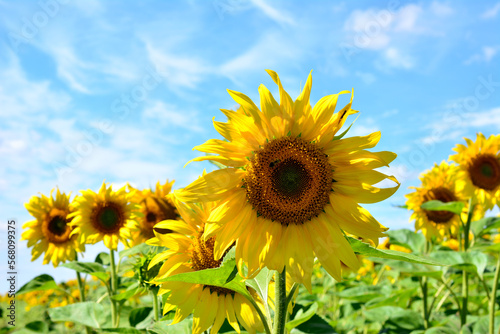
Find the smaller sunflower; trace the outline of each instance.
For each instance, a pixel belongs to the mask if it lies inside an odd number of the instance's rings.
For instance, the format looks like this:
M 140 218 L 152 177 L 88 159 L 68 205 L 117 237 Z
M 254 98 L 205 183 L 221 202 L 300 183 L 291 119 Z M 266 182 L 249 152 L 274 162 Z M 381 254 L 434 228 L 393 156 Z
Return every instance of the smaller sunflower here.
M 84 252 L 85 248 L 83 244 L 78 241 L 77 235 L 71 234 L 73 229 L 70 225 L 71 217 L 69 216 L 70 212 L 69 194 L 61 193 L 58 188 L 54 199 L 52 190 L 49 197 L 44 195 L 31 197 L 30 201 L 24 205 L 29 213 L 37 219 L 26 222 L 23 226 L 24 231 L 21 236 L 21 240 L 28 240 L 28 247 L 33 247 L 32 252 L 32 262 L 39 257 L 45 252 L 43 264 L 47 264 L 51 261 L 55 268 L 62 262 L 71 261 L 75 260 L 77 252 Z
M 443 161 L 440 165 L 435 164 L 433 168 L 425 173 L 420 178 L 421 182 L 421 187 L 410 187 L 416 190 L 406 195 L 408 209 L 413 211 L 411 219 L 415 221 L 415 230 L 422 230 L 425 237 L 429 240 L 434 237 L 438 240 L 442 240 L 444 236 L 452 237 L 457 236 L 461 218 L 466 220 L 468 207 L 467 198 L 463 191 L 465 186 L 465 182 L 462 178 L 456 177 L 460 167 L 454 165 L 450 165 Z M 437 211 L 425 210 L 421 208 L 422 204 L 432 200 L 438 200 L 445 203 L 455 201 L 460 201 L 466 203 L 461 217 L 451 212 L 445 211 Z M 474 214 L 475 219 L 482 217 L 482 212 L 478 208 Z
M 77 234 L 80 242 L 82 243 L 95 244 L 103 239 L 105 246 L 111 250 L 116 250 L 118 245 L 118 241 L 126 242 L 132 238 L 131 234 L 131 230 L 135 229 L 136 221 L 140 215 L 139 206 L 131 202 L 134 192 L 127 192 L 126 186 L 114 191 L 103 182 L 98 194 L 91 190 L 81 191 L 82 195 L 76 198 L 72 205 L 74 211 L 71 215 L 73 218 L 71 225 L 75 227 L 71 234 Z
M 173 202 L 172 197 L 173 196 L 170 192 L 175 181 L 170 182 L 167 180 L 163 185 L 158 182 L 154 191 L 151 189 L 145 189 L 140 191 L 131 187 L 130 188 L 136 191 L 131 201 L 141 206 L 140 207 L 143 217 L 138 220 L 138 223 L 135 228 L 131 231 L 132 239 L 127 242 L 127 247 L 132 247 L 142 243 L 149 239 L 155 237 L 153 227 L 158 223 L 165 220 L 175 220 L 179 218 L 179 214 Z M 169 231 L 163 231 L 164 233 Z
M 483 205 L 486 209 L 490 209 L 500 204 L 500 135 L 491 135 L 487 140 L 482 133 L 477 133 L 476 143 L 466 137 L 465 140 L 468 146 L 459 144 L 453 149 L 458 153 L 449 157 L 451 160 L 459 164 L 460 168 L 458 178 L 463 179 L 466 183 L 465 190 L 466 196 L 476 198 L 475 202 Z
M 192 333 L 199 334 L 211 327 L 211 333 L 216 334 L 226 319 L 236 331 L 240 332 L 239 323 L 250 333 L 263 330 L 263 326 L 255 309 L 245 297 L 231 290 L 213 286 L 180 282 L 164 282 L 160 284 L 159 295 L 169 293 L 168 297 L 165 299 L 163 313 L 176 309 L 175 317 L 172 324 L 178 323 L 193 312 L 193 324 Z M 151 245 L 168 247 L 169 249 L 155 256 L 151 262 L 150 268 L 163 261 L 156 280 L 177 274 L 213 268 L 218 268 L 221 264 L 222 258 L 218 260 L 214 258 L 214 249 L 215 237 L 211 237 L 205 240 L 203 236 L 205 223 L 213 207 L 213 203 L 193 204 L 183 204 L 175 201 L 176 206 L 184 221 L 168 220 L 157 224 L 155 228 L 156 237 L 146 242 Z M 167 229 L 173 232 L 165 234 L 157 232 L 162 229 Z

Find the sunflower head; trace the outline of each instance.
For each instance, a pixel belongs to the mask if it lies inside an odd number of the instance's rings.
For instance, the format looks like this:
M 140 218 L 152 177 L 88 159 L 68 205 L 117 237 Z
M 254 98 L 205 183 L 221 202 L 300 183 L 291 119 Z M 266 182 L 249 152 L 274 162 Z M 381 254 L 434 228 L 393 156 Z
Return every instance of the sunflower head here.
M 458 145 L 453 149 L 458 153 L 449 157 L 453 161 L 459 164 L 460 168 L 459 177 L 466 182 L 465 192 L 467 196 L 474 198 L 474 202 L 478 203 L 488 209 L 500 203 L 500 135 L 492 135 L 487 139 L 482 133 L 478 133 L 475 143 L 466 137 L 466 145 Z
M 348 233 L 371 240 L 376 244 L 386 228 L 379 224 L 359 203 L 374 203 L 386 199 L 398 189 L 399 184 L 395 178 L 378 172 L 376 168 L 386 166 L 397 157 L 393 152 L 370 152 L 380 139 L 380 131 L 361 137 L 343 138 L 347 131 L 340 132 L 349 116 L 358 112 L 352 108 L 353 93 L 345 106 L 336 111 L 337 101 L 346 91 L 322 97 L 313 108 L 309 102 L 313 78 L 310 74 L 303 89 L 294 102 L 285 90 L 277 74 L 272 71 L 267 71 L 279 89 L 280 99 L 279 104 L 264 85 L 259 86 L 260 108 L 245 94 L 229 90 L 230 94 L 239 106 L 237 111 L 220 109 L 227 116 L 228 122 L 214 122 L 215 128 L 226 140 L 212 139 L 194 149 L 210 154 L 192 161 L 210 160 L 228 167 L 206 174 L 182 190 L 174 192 L 178 199 L 185 202 L 215 201 L 217 206 L 207 224 L 206 237 L 217 235 L 214 246 L 215 257 L 219 258 L 230 246 L 236 243 L 236 253 L 241 275 L 244 262 L 250 274 L 265 266 L 281 272 L 285 266 L 295 282 L 303 283 L 310 289 L 314 258 L 317 257 L 329 273 L 337 279 L 341 280 L 341 262 L 356 272 L 359 262 L 343 234 Z M 393 181 L 396 185 L 391 188 L 379 188 L 374 185 L 386 179 Z
M 84 252 L 84 245 L 79 242 L 76 235 L 72 235 L 73 228 L 70 226 L 71 220 L 70 211 L 69 194 L 62 193 L 57 189 L 54 199 L 52 190 L 49 197 L 42 194 L 41 196 L 33 196 L 25 206 L 29 212 L 35 219 L 24 224 L 22 228 L 26 230 L 22 233 L 21 240 L 28 240 L 28 248 L 33 246 L 32 253 L 32 262 L 45 252 L 43 263 L 46 264 L 51 261 L 55 268 L 60 262 L 71 261 L 76 258 L 76 252 Z
M 445 236 L 452 237 L 456 237 L 460 224 L 460 216 L 451 212 L 445 211 L 434 211 L 422 209 L 421 205 L 426 202 L 433 200 L 438 200 L 445 203 L 455 201 L 462 201 L 466 205 L 461 218 L 466 219 L 468 207 L 467 198 L 464 193 L 465 182 L 457 176 L 459 172 L 459 167 L 448 164 L 444 161 L 437 165 L 437 164 L 430 170 L 422 174 L 420 178 L 422 186 L 413 188 L 413 192 L 406 195 L 408 209 L 412 211 L 411 219 L 415 221 L 415 230 L 421 230 L 428 240 L 435 238 L 442 241 Z M 478 219 L 483 214 L 478 206 L 474 212 L 474 217 Z
M 161 222 L 155 226 L 155 237 L 146 242 L 151 245 L 168 247 L 166 250 L 156 255 L 149 264 L 150 268 L 162 263 L 156 279 L 166 278 L 172 275 L 220 267 L 222 259 L 214 256 L 214 246 L 217 237 L 204 238 L 205 224 L 213 209 L 213 203 L 191 204 L 183 204 L 177 201 L 176 206 L 183 220 L 169 220 Z M 172 324 L 180 322 L 193 312 L 193 333 L 199 334 L 212 326 L 211 332 L 216 334 L 226 319 L 236 331 L 240 332 L 239 323 L 250 332 L 260 331 L 264 329 L 254 308 L 243 296 L 231 290 L 215 286 L 180 282 L 160 282 L 159 294 L 169 293 L 165 299 L 163 312 L 166 313 L 172 310 L 177 309 Z M 164 230 L 170 230 L 172 233 L 160 233 Z
M 128 248 L 144 242 L 149 239 L 154 237 L 154 226 L 160 222 L 166 220 L 175 220 L 179 218 L 179 214 L 173 202 L 171 191 L 172 186 L 175 181 L 170 182 L 167 180 L 163 185 L 158 182 L 154 191 L 151 189 L 147 189 L 140 191 L 130 187 L 131 190 L 135 190 L 135 194 L 132 199 L 132 201 L 140 206 L 140 212 L 142 213 L 142 217 L 138 219 L 138 223 L 132 233 L 132 238 L 127 244 Z M 163 231 L 163 233 L 167 233 L 170 231 Z
M 126 242 L 132 238 L 130 231 L 136 227 L 138 217 L 140 214 L 138 205 L 131 202 L 134 192 L 127 192 L 126 186 L 114 191 L 103 182 L 100 190 L 96 193 L 91 190 L 82 191 L 82 195 L 76 198 L 72 205 L 74 212 L 70 215 L 73 219 L 71 225 L 75 227 L 72 234 L 78 234 L 80 242 L 85 243 L 94 244 L 99 241 L 103 240 L 106 247 L 113 250 L 117 249 L 118 241 Z

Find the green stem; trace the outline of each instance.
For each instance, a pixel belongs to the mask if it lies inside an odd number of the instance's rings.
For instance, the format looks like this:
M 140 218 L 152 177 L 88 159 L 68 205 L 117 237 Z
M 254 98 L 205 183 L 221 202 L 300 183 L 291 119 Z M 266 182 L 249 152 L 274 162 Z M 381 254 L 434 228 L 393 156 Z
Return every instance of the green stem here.
M 378 273 L 375 279 L 375 284 L 376 282 L 375 286 L 376 284 L 377 286 L 380 281 L 386 269 L 386 266 L 383 264 L 381 264 L 381 268 Z
M 494 333 L 495 321 L 495 313 L 496 295 L 500 273 L 500 254 L 497 255 L 499 255 L 497 261 L 496 267 L 493 284 L 490 300 L 489 311 L 489 334 L 493 334 Z
M 423 313 L 424 325 L 425 329 L 429 329 L 428 299 L 428 290 L 427 277 L 423 277 L 419 279 L 422 292 L 423 304 Z
M 444 283 L 444 285 L 451 294 L 455 301 L 460 314 L 462 314 L 461 306 L 460 301 L 458 297 L 454 292 L 451 287 L 452 286 L 448 286 L 448 285 L 444 280 L 442 277 L 440 280 L 443 285 Z
M 462 290 L 462 298 L 463 300 L 461 316 L 461 326 L 463 326 L 467 323 L 468 307 L 468 273 L 463 269 Z M 464 225 L 463 232 L 464 232 L 463 237 L 463 244 L 464 242 L 463 251 L 467 252 L 469 245 L 469 234 L 471 221 L 474 208 L 474 205 L 472 205 L 472 199 L 469 199 L 469 204 L 468 209 L 467 220 Z
M 159 307 L 157 291 L 155 288 L 151 288 L 150 291 L 153 301 L 153 306 L 154 318 L 155 322 L 158 322 L 159 320 Z
M 282 273 L 277 272 L 276 283 L 275 308 L 276 306 L 275 312 L 274 323 L 273 334 L 284 334 L 285 330 L 287 307 L 286 300 L 287 302 L 286 293 L 286 265 L 283 269 Z
M 246 296 L 247 299 L 252 305 L 258 314 L 263 324 L 266 334 L 271 334 L 271 330 L 269 325 L 269 321 L 268 320 L 264 314 L 261 309 L 256 302 L 250 295 L 250 297 Z
M 429 316 L 429 321 L 432 317 L 432 311 L 434 307 L 434 305 L 437 299 L 443 290 L 444 290 L 445 287 L 442 283 L 441 285 L 437 290 L 434 296 L 430 306 L 429 307 L 428 311 L 429 313 L 428 318 Z
M 294 296 L 295 292 L 299 287 L 299 284 L 295 283 L 293 283 L 293 285 L 286 299 L 286 306 L 288 310 L 288 306 L 292 300 Z
M 80 273 L 77 271 L 76 273 L 77 277 L 77 281 L 80 294 L 80 301 L 83 302 L 85 301 L 85 287 L 82 281 Z M 85 326 L 86 333 L 89 334 L 91 333 L 90 328 L 87 326 Z
M 116 269 L 114 255 L 114 251 L 110 249 L 110 262 L 111 280 L 110 299 L 111 303 L 112 319 L 112 326 L 115 328 L 119 327 L 118 326 L 118 319 L 117 304 L 115 299 L 113 299 L 117 289 L 117 282 Z

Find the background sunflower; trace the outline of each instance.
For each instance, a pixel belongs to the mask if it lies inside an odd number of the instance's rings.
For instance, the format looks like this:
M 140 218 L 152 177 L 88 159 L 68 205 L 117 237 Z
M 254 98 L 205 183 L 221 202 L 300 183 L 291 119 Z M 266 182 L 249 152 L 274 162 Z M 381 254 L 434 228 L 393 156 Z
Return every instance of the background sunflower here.
M 28 211 L 36 220 L 26 222 L 23 226 L 24 231 L 21 236 L 21 240 L 28 240 L 28 247 L 33 247 L 32 252 L 32 262 L 39 257 L 45 252 L 43 264 L 51 262 L 55 268 L 62 262 L 71 261 L 75 260 L 77 252 L 85 252 L 84 244 L 80 242 L 76 233 L 72 233 L 73 228 L 70 225 L 71 220 L 70 211 L 69 195 L 62 193 L 57 189 L 55 199 L 53 196 L 54 188 L 48 197 L 42 194 L 39 196 L 32 196 L 30 201 L 24 205 Z
M 245 297 L 233 291 L 220 287 L 182 282 L 159 282 L 160 287 L 159 294 L 168 294 L 164 301 L 163 314 L 176 309 L 175 317 L 171 324 L 178 323 L 193 313 L 193 334 L 199 334 L 211 327 L 211 333 L 217 333 L 226 319 L 236 331 L 240 331 L 239 323 L 250 333 L 263 330 L 263 326 L 255 309 Z M 214 244 L 217 237 L 211 237 L 207 239 L 203 237 L 205 222 L 213 209 L 213 203 L 195 204 L 184 204 L 175 202 L 183 220 L 179 221 L 169 220 L 159 223 L 158 228 L 171 230 L 173 233 L 159 233 L 155 230 L 156 237 L 148 241 L 147 244 L 167 247 L 168 249 L 155 256 L 151 262 L 150 268 L 163 261 L 156 280 L 177 274 L 213 268 L 219 268 L 223 259 L 214 257 Z
M 461 222 L 461 218 L 465 221 L 467 220 L 468 204 L 468 198 L 464 191 L 465 184 L 465 180 L 459 176 L 459 167 L 447 163 L 443 161 L 439 165 L 435 164 L 433 168 L 420 176 L 421 183 L 421 187 L 411 187 L 414 191 L 406 195 L 408 210 L 412 210 L 411 220 L 415 220 L 415 229 L 422 232 L 429 240 L 434 237 L 438 240 L 443 240 L 444 237 L 456 238 Z M 461 216 L 447 211 L 435 211 L 425 210 L 421 208 L 421 204 L 433 200 L 438 200 L 445 203 L 455 201 L 462 201 L 465 205 Z M 476 207 L 473 220 L 481 219 L 483 212 L 480 207 Z
M 175 181 L 170 182 L 168 180 L 163 185 L 158 182 L 154 191 L 150 188 L 142 190 L 143 191 L 130 187 L 131 191 L 135 191 L 131 201 L 136 204 L 140 205 L 140 212 L 142 213 L 142 217 L 138 219 L 138 222 L 131 231 L 131 239 L 127 241 L 127 246 L 130 247 L 140 244 L 153 237 L 154 237 L 153 227 L 158 223 L 164 220 L 177 219 L 179 216 L 172 199 L 171 189 Z
M 492 135 L 486 139 L 482 133 L 477 133 L 477 137 L 475 142 L 467 138 L 465 140 L 467 145 L 458 144 L 454 149 L 457 153 L 449 158 L 460 165 L 459 178 L 463 179 L 466 183 L 465 188 L 466 195 L 474 198 L 474 203 L 478 203 L 488 209 L 492 208 L 500 203 L 500 135 Z
M 131 202 L 134 192 L 127 192 L 126 185 L 115 191 L 104 183 L 96 194 L 93 190 L 81 191 L 82 195 L 76 198 L 72 205 L 74 211 L 71 215 L 72 218 L 71 225 L 75 227 L 72 233 L 78 235 L 79 241 L 82 243 L 94 244 L 102 240 L 107 248 L 111 250 L 116 250 L 119 241 L 125 242 L 131 239 L 131 230 L 136 228 L 137 220 L 140 215 L 139 208 L 137 204 Z

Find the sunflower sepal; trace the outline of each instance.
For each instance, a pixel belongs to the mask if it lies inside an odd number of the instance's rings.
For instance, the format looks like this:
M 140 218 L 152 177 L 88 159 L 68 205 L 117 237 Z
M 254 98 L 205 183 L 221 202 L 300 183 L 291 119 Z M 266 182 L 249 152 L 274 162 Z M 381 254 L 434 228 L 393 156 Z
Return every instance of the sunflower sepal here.
M 342 139 L 348 132 L 351 129 L 352 125 L 356 122 L 357 118 L 358 120 L 359 114 L 356 118 L 351 124 L 348 128 L 339 135 L 333 137 L 332 141 L 334 141 Z
M 421 206 L 422 209 L 432 211 L 445 211 L 450 212 L 456 214 L 461 214 L 465 205 L 465 203 L 460 201 L 444 202 L 437 200 L 432 200 L 424 203 Z

